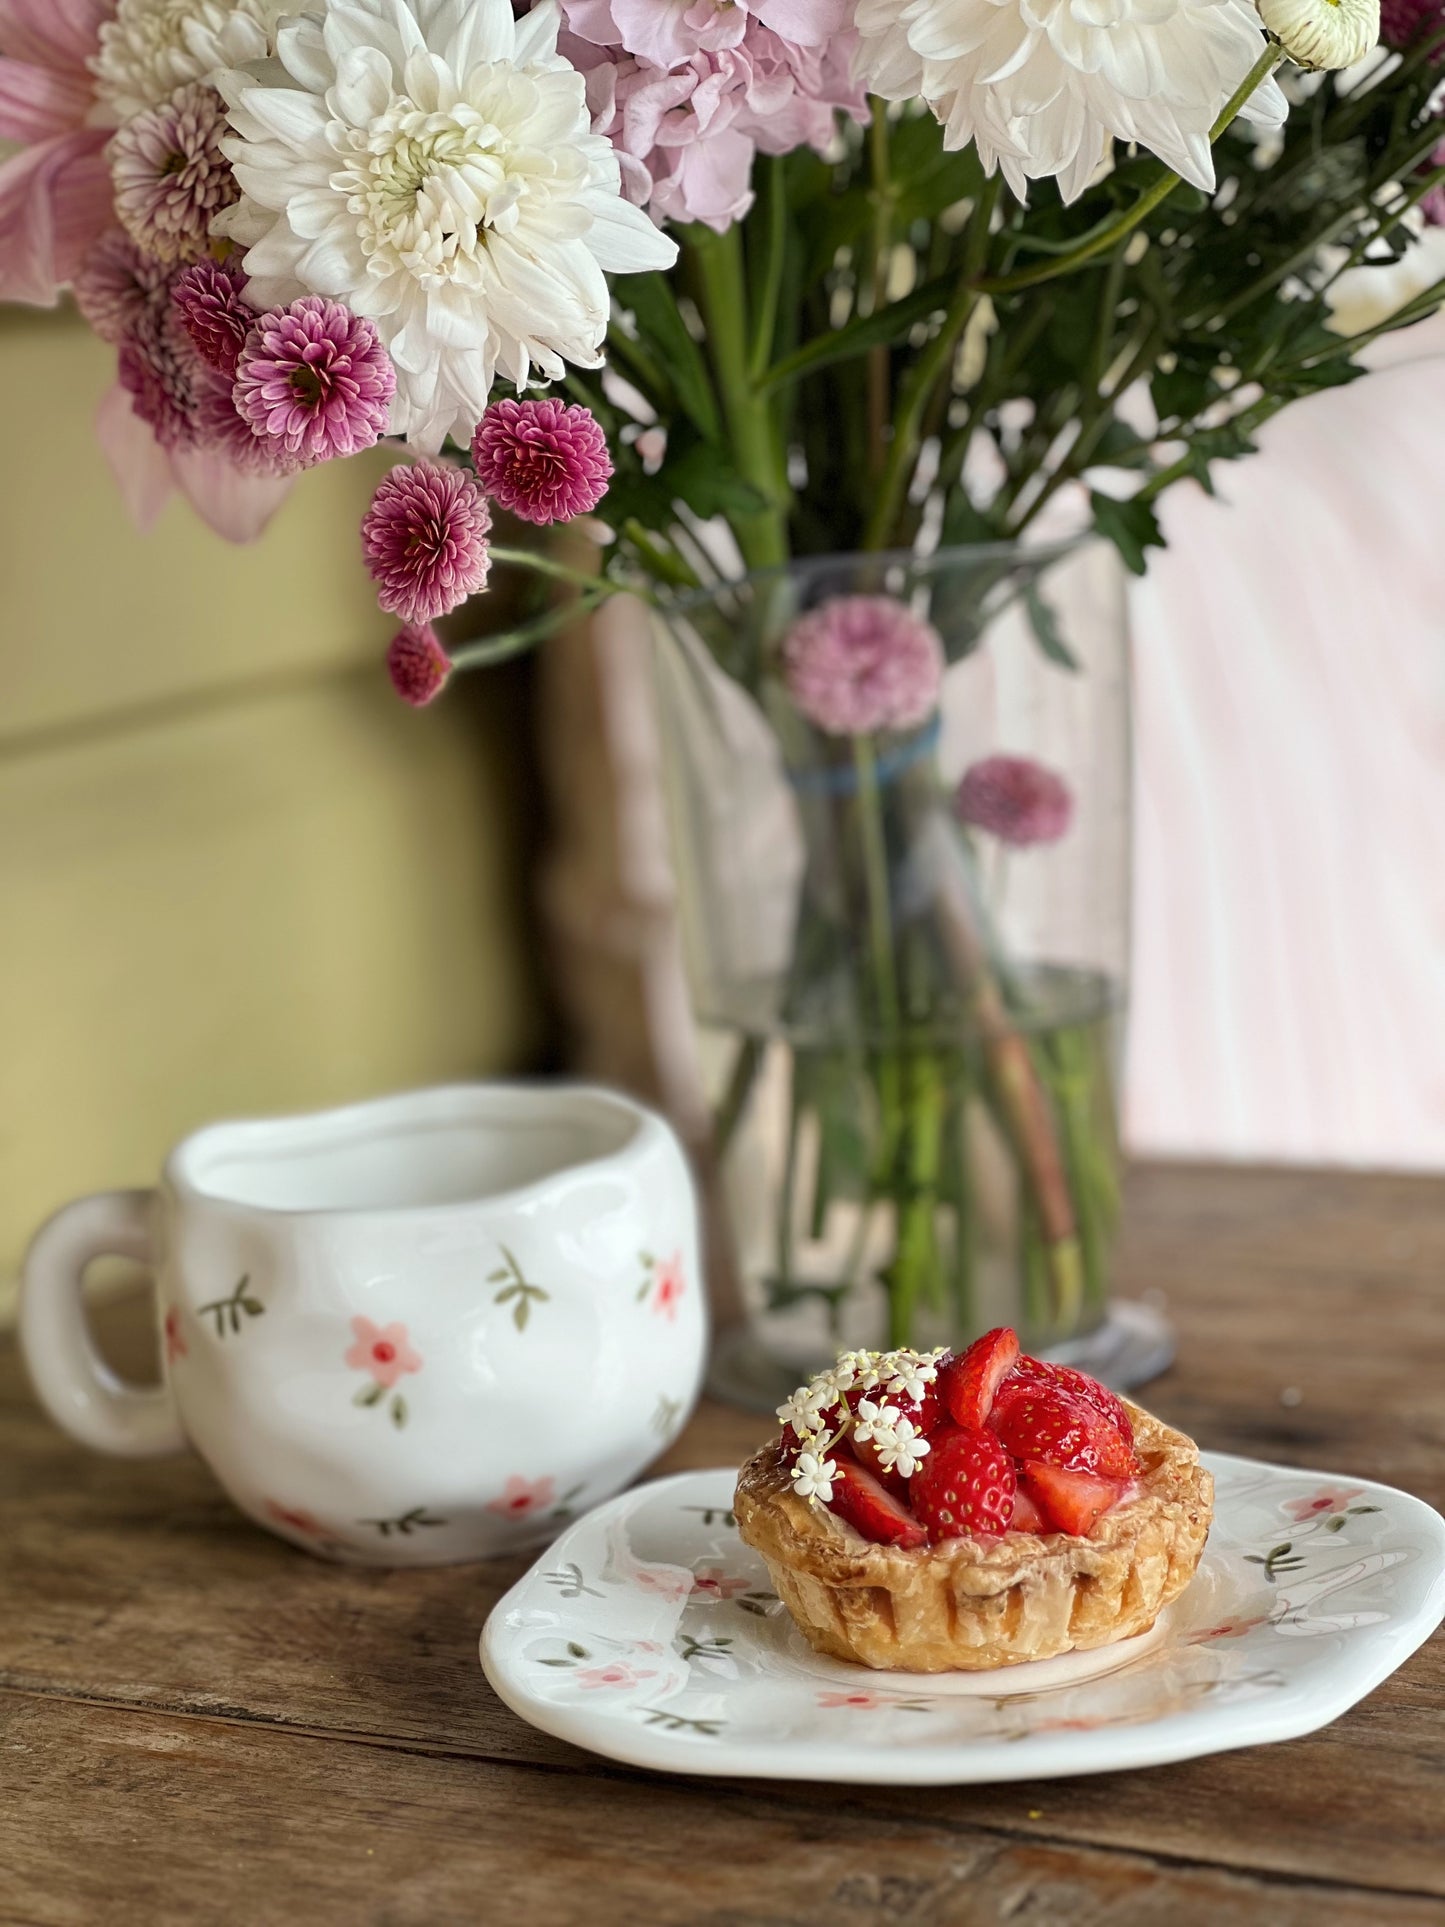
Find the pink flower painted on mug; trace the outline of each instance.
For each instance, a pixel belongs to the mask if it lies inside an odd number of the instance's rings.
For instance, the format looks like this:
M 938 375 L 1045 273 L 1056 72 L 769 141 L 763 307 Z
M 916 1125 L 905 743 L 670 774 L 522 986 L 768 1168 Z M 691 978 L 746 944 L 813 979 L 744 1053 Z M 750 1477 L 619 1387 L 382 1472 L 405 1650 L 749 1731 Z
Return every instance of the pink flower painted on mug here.
M 358 1316 L 352 1320 L 351 1327 L 355 1342 L 346 1352 L 344 1362 L 353 1369 L 367 1372 L 382 1391 L 391 1390 L 402 1375 L 420 1371 L 423 1361 L 409 1343 L 406 1327 L 398 1321 L 381 1327 L 366 1317 Z
M 508 1479 L 501 1495 L 489 1503 L 487 1510 L 507 1517 L 523 1518 L 550 1507 L 556 1502 L 556 1481 L 547 1477 L 534 1481 L 515 1475 Z
M 366 1372 L 369 1382 L 353 1395 L 353 1404 L 370 1409 L 385 1404 L 394 1426 L 401 1430 L 410 1415 L 407 1400 L 395 1388 L 402 1375 L 421 1371 L 423 1360 L 409 1342 L 406 1327 L 398 1321 L 381 1327 L 365 1316 L 357 1316 L 351 1323 L 354 1342 L 344 1355 L 344 1363 L 354 1370 Z
M 577 1684 L 587 1690 L 629 1690 L 657 1676 L 655 1670 L 635 1668 L 620 1659 L 604 1666 L 594 1667 L 579 1671 L 574 1676 Z
M 816 1703 L 822 1708 L 851 1708 L 857 1710 L 876 1710 L 891 1703 L 886 1697 L 870 1691 L 825 1691 L 818 1694 Z
M 653 1312 L 675 1323 L 678 1309 L 687 1290 L 681 1251 L 676 1251 L 669 1259 L 659 1260 L 646 1253 L 641 1254 L 641 1262 L 647 1271 L 637 1295 L 638 1302 L 648 1302 Z
M 694 1593 L 726 1601 L 749 1591 L 753 1582 L 746 1578 L 727 1575 L 722 1569 L 706 1568 L 694 1573 L 692 1588 Z
M 1313 1495 L 1286 1503 L 1284 1509 L 1296 1523 L 1304 1523 L 1329 1514 L 1344 1513 L 1353 1501 L 1362 1495 L 1363 1488 L 1330 1487 L 1321 1489 Z
M 163 1327 L 163 1340 L 167 1364 L 173 1364 L 179 1359 L 188 1356 L 188 1348 L 181 1325 L 180 1311 L 175 1306 L 166 1311 Z
M 320 1541 L 328 1540 L 330 1536 L 326 1528 L 309 1511 L 299 1508 L 286 1507 L 268 1498 L 264 1503 L 264 1510 L 268 1519 L 280 1528 Z

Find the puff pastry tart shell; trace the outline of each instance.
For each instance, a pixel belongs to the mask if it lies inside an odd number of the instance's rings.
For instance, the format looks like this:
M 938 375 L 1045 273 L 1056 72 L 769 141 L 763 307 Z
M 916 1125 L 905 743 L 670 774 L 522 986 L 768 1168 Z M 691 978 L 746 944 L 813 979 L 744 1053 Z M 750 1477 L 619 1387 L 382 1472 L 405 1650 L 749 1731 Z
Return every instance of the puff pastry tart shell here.
M 734 1504 L 740 1535 L 764 1558 L 780 1598 L 815 1650 L 869 1667 L 924 1673 L 995 1668 L 1107 1645 L 1146 1631 L 1194 1576 L 1212 1516 L 1213 1482 L 1191 1439 L 1129 1404 L 1141 1470 L 1135 1493 L 1104 1514 L 1088 1537 L 1010 1532 L 1001 1538 L 963 1537 L 913 1551 L 869 1542 L 832 1512 L 795 1494 L 778 1440 L 763 1448 L 742 1467 Z

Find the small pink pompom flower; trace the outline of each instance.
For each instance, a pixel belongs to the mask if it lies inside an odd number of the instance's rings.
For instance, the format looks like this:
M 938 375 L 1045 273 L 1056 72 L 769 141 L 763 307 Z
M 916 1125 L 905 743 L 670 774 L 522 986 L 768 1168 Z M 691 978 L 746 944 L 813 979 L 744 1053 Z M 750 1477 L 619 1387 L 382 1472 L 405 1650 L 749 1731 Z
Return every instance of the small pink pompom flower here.
M 451 675 L 452 663 L 432 626 L 428 624 L 408 625 L 397 634 L 388 648 L 386 663 L 392 686 L 399 697 L 413 707 L 425 707 L 440 695 Z
M 207 379 L 168 301 L 148 306 L 120 342 L 117 361 L 118 380 L 130 395 L 134 414 L 151 427 L 160 446 L 168 451 L 196 446 L 199 439 L 199 401 Z
M 124 230 L 118 227 L 106 231 L 87 252 L 71 288 L 82 317 L 101 340 L 118 346 L 165 290 L 170 270 L 144 255 Z
M 256 432 L 278 442 L 305 467 L 372 447 L 386 430 L 396 383 L 394 369 L 373 324 L 336 302 L 312 295 L 300 298 L 287 309 L 271 311 L 254 320 L 236 363 L 234 396 L 237 408 Z
M 234 379 L 238 355 L 258 315 L 243 297 L 247 279 L 240 266 L 237 254 L 222 263 L 207 257 L 185 267 L 175 279 L 170 293 L 181 323 L 203 363 L 229 379 Z
M 603 430 L 587 408 L 548 398 L 526 401 L 504 400 L 491 404 L 474 434 L 472 452 L 478 480 L 487 494 L 519 518 L 540 525 L 569 520 L 594 509 L 606 492 L 613 468 Z
M 117 217 L 145 253 L 167 263 L 198 260 L 207 250 L 212 217 L 239 197 L 239 187 L 219 144 L 229 130 L 224 103 L 212 88 L 192 83 L 178 88 L 169 101 L 124 123 L 106 149 L 114 187 Z
M 787 686 L 801 714 L 829 735 L 865 735 L 884 730 L 916 727 L 936 708 L 946 662 L 938 631 L 892 596 L 853 595 L 830 599 L 797 620 L 783 643 L 783 669 Z
M 236 411 L 231 382 L 221 375 L 205 369 L 196 371 L 196 432 L 200 445 L 223 452 L 235 468 L 247 475 L 276 478 L 296 474 L 302 465 L 278 441 L 256 434 L 249 423 Z
M 955 794 L 955 813 L 962 822 L 996 836 L 1002 843 L 1019 848 L 1058 841 L 1070 828 L 1074 807 L 1073 794 L 1062 776 L 1026 756 L 995 755 L 973 764 L 965 773 Z
M 470 473 L 435 461 L 424 460 L 392 470 L 380 483 L 362 522 L 363 552 L 368 569 L 378 586 L 379 606 L 411 625 L 426 623 L 450 611 L 486 585 L 490 562 L 487 540 L 492 520 L 484 497 Z

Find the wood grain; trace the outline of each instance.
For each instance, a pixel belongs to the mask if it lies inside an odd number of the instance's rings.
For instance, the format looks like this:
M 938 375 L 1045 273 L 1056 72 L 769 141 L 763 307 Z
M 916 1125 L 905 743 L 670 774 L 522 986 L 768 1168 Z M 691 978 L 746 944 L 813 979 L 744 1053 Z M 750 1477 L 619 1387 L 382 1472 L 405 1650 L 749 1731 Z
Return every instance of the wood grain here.
M 291 1918 L 397 1921 L 475 1918 L 480 1893 L 529 1921 L 700 1921 L 752 1927 L 818 1921 L 1346 1922 L 1445 1921 L 1445 1642 L 1438 1636 L 1351 1715 L 1307 1739 L 1139 1773 L 1001 1787 L 914 1790 L 685 1781 L 611 1767 L 532 1730 L 493 1698 L 475 1661 L 479 1626 L 525 1560 L 427 1572 L 374 1573 L 319 1565 L 235 1516 L 197 1461 L 132 1466 L 85 1455 L 40 1420 L 9 1352 L 0 1360 L 0 1808 L 0 1921 L 94 1921 L 96 1894 L 123 1895 L 122 1919 L 221 1918 L 210 1898 L 222 1878 L 247 1880 L 247 1919 Z M 1164 1291 L 1180 1328 L 1181 1364 L 1151 1389 L 1155 1407 L 1211 1445 L 1387 1479 L 1439 1505 L 1445 1498 L 1445 1183 L 1165 1168 L 1134 1174 L 1125 1284 Z M 757 1419 L 705 1405 L 664 1465 L 735 1464 L 767 1430 Z M 133 1309 L 108 1336 L 132 1360 L 149 1343 Z

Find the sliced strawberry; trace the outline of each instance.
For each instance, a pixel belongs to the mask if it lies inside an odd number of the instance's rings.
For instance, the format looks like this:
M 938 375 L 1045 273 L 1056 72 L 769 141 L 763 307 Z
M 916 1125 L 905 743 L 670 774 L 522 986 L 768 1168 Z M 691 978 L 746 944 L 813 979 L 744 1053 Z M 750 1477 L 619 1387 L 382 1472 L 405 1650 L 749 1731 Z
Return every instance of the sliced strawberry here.
M 990 1419 L 991 1427 L 1016 1458 L 1039 1460 L 1071 1470 L 1095 1472 L 1111 1478 L 1129 1478 L 1139 1469 L 1131 1444 L 1093 1404 L 1051 1383 L 1018 1380 L 1001 1391 Z
M 1020 1492 L 1026 1492 L 1055 1528 L 1074 1536 L 1087 1537 L 1103 1515 L 1122 1498 L 1127 1489 L 1127 1480 L 1105 1477 L 1092 1471 L 1070 1470 L 1038 1460 L 1025 1459 L 1020 1466 Z
M 1020 1484 L 1015 1494 L 1014 1505 L 1009 1527 L 1010 1531 L 1044 1534 L 1055 1529 L 1046 1516 L 1039 1508 L 1024 1485 Z
M 872 1441 L 850 1436 L 845 1445 L 841 1444 L 835 1451 L 846 1451 L 890 1493 L 906 1506 L 908 1497 L 909 1481 L 900 1474 L 885 1467 Z
M 994 1534 L 1008 1531 L 1018 1484 L 1012 1460 L 1000 1441 L 986 1430 L 960 1427 L 940 1432 L 932 1442 L 932 1449 L 910 1482 L 911 1505 L 934 1543 L 971 1533 Z
M 894 1545 L 904 1549 L 920 1547 L 926 1543 L 927 1533 L 918 1520 L 871 1473 L 852 1460 L 839 1455 L 835 1460 L 837 1470 L 828 1504 L 830 1509 L 849 1523 L 865 1538 L 875 1543 Z
M 1011 1328 L 998 1328 L 985 1334 L 940 1371 L 937 1385 L 952 1418 L 958 1425 L 977 1428 L 984 1424 L 992 1407 L 997 1389 L 1019 1357 L 1019 1345 L 1016 1333 Z
M 1097 1380 L 1073 1367 L 1041 1361 L 1028 1355 L 1021 1355 L 1014 1366 L 1009 1382 L 1027 1379 L 1039 1382 L 1047 1382 L 1086 1400 L 1102 1413 L 1132 1445 L 1134 1435 L 1132 1422 L 1122 1401 L 1110 1390 Z

